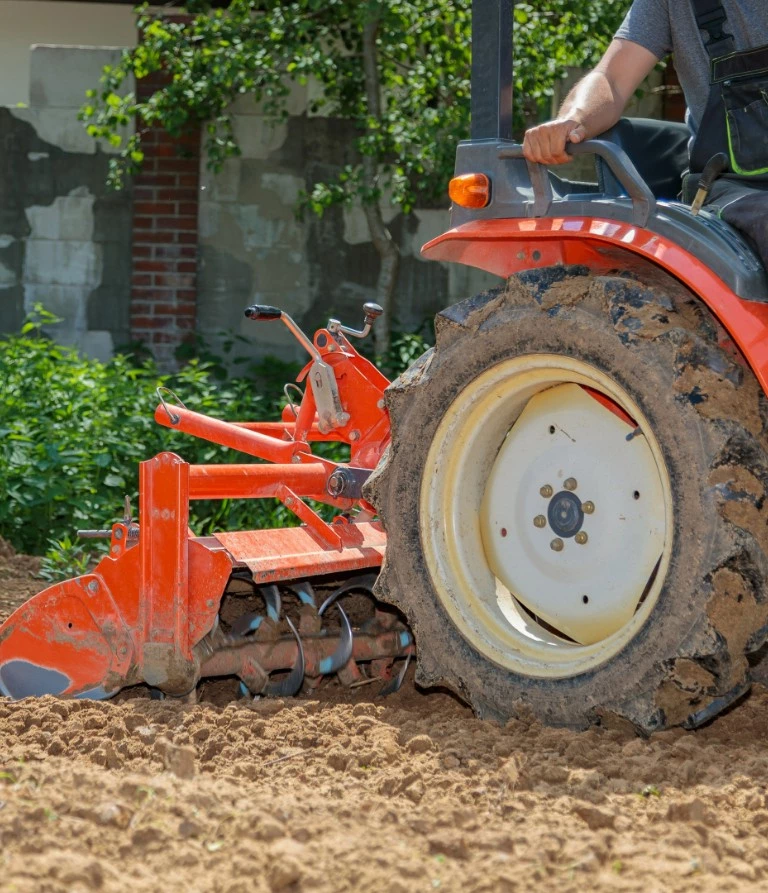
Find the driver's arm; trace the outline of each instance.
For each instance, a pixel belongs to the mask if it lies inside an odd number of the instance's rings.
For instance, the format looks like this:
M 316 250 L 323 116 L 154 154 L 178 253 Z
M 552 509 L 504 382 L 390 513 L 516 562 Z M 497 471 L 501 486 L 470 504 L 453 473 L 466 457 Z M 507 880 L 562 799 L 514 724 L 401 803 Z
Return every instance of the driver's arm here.
M 599 64 L 572 89 L 563 104 L 556 119 L 528 130 L 524 142 L 525 157 L 531 161 L 549 165 L 565 163 L 571 159 L 565 150 L 568 142 L 578 143 L 603 133 L 618 121 L 631 97 L 659 60 L 652 52 L 636 43 L 622 39 L 614 39 Z

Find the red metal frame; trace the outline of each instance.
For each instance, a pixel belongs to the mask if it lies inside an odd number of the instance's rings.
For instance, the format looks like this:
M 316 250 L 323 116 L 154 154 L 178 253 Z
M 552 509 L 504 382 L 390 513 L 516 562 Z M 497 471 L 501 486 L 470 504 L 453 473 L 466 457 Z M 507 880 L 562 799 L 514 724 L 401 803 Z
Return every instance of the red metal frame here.
M 608 271 L 637 264 L 659 266 L 689 287 L 710 309 L 738 346 L 764 390 L 768 395 L 768 305 L 742 300 L 702 262 L 679 245 L 654 233 L 631 224 L 597 218 L 541 218 L 537 219 L 503 219 L 474 221 L 446 232 L 423 247 L 422 254 L 428 259 L 454 262 L 482 269 L 503 277 L 528 269 L 563 264 L 583 264 L 597 271 Z

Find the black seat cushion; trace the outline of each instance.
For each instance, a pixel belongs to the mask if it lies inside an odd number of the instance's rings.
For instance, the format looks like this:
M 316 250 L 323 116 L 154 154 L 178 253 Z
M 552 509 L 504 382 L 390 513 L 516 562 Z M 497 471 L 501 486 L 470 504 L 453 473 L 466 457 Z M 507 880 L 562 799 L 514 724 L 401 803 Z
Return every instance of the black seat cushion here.
M 625 151 L 657 198 L 672 200 L 678 197 L 681 191 L 683 174 L 688 168 L 688 143 L 692 135 L 686 124 L 639 118 L 622 118 L 612 129 L 598 138 L 615 143 Z M 609 194 L 622 194 L 624 190 L 605 165 L 598 158 L 597 163 L 600 191 Z

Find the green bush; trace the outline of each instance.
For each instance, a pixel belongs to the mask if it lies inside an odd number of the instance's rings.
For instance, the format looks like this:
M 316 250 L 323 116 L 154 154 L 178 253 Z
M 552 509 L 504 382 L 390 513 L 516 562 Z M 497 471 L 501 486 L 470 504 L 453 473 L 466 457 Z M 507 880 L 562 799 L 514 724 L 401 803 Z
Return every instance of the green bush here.
M 41 327 L 56 320 L 41 310 L 24 327 L 21 334 L 0 339 L 0 441 L 4 446 L 0 472 L 0 535 L 21 552 L 46 556 L 44 575 L 50 580 L 82 571 L 95 544 L 75 539 L 77 528 L 106 528 L 121 517 L 125 494 L 138 512 L 138 463 L 162 451 L 173 451 L 189 462 L 203 464 L 248 461 L 241 454 L 159 426 L 153 419 L 157 386 L 170 387 L 190 409 L 228 420 L 277 420 L 283 403 L 282 384 L 295 378 L 296 368 L 276 360 L 248 365 L 249 377 L 226 378 L 225 362 L 201 349 L 206 361 L 193 358 L 175 375 L 161 374 L 151 359 L 138 363 L 133 357 L 120 355 L 107 363 L 83 357 L 72 349 L 58 345 L 42 335 Z M 275 500 L 229 500 L 192 503 L 191 527 L 198 533 L 295 524 L 295 516 Z M 426 348 L 423 338 L 413 335 L 394 336 L 392 353 L 383 367 L 395 375 Z M 335 458 L 334 445 L 328 444 L 323 452 Z
M 151 359 L 136 366 L 131 357 L 118 355 L 108 363 L 86 358 L 41 336 L 40 323 L 50 321 L 46 318 L 26 324 L 21 335 L 0 340 L 0 441 L 4 446 L 0 474 L 0 534 L 20 550 L 33 555 L 60 548 L 77 529 L 107 527 L 121 516 L 124 496 L 129 495 L 137 511 L 138 463 L 166 449 L 193 463 L 242 462 L 242 454 L 161 427 L 153 420 L 157 386 L 170 386 L 191 409 L 230 420 L 279 418 L 280 391 L 260 395 L 254 379 L 216 380 L 208 366 L 194 359 L 173 376 L 161 374 Z M 291 523 L 292 514 L 273 501 L 249 501 L 193 502 L 191 527 L 202 534 L 218 529 L 239 529 Z

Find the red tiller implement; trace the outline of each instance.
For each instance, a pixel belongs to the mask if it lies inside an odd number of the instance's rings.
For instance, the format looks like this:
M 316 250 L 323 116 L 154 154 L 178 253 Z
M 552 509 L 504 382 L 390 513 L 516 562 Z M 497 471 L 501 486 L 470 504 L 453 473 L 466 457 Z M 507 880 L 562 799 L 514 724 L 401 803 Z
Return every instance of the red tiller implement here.
M 251 306 L 245 314 L 256 320 L 283 320 L 313 357 L 298 379 L 309 381 L 299 406 L 289 403 L 278 423 L 228 423 L 191 411 L 163 390 L 155 415 L 157 423 L 236 450 L 272 464 L 191 465 L 172 453 L 163 453 L 140 465 L 139 524 L 127 515 L 109 531 L 82 531 L 83 536 L 110 536 L 110 550 L 91 573 L 54 585 L 32 598 L 0 627 L 0 693 L 13 697 L 48 694 L 93 698 L 108 697 L 127 686 L 144 683 L 165 694 L 181 697 L 193 691 L 201 677 L 236 676 L 251 693 L 294 694 L 307 678 L 310 684 L 333 672 L 349 685 L 378 675 L 394 689 L 413 649 L 410 635 L 394 614 L 371 608 L 362 626 L 354 630 L 338 598 L 357 592 L 369 594 L 384 554 L 385 535 L 360 490 L 389 442 L 389 423 L 382 396 L 389 381 L 352 347 L 347 335 L 365 336 L 381 308 L 367 304 L 365 327 L 360 333 L 332 321 L 309 341 L 288 316 L 271 307 Z M 199 538 L 188 527 L 190 500 L 276 498 L 296 515 L 302 526 L 284 529 L 225 533 Z M 310 443 L 331 440 L 350 445 L 350 463 L 342 464 L 314 455 Z M 224 593 L 240 590 L 239 607 L 222 622 Z M 339 511 L 330 524 L 306 500 L 326 503 Z M 294 596 L 295 610 L 285 609 L 278 584 Z M 322 602 L 308 577 L 330 592 Z M 323 629 L 326 612 L 335 621 L 335 630 Z

